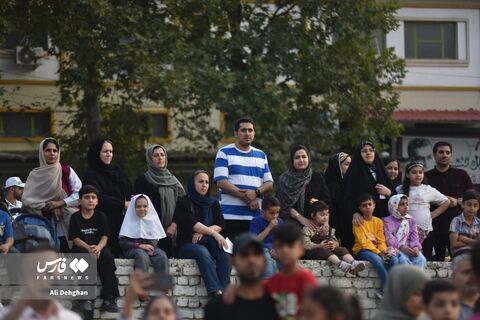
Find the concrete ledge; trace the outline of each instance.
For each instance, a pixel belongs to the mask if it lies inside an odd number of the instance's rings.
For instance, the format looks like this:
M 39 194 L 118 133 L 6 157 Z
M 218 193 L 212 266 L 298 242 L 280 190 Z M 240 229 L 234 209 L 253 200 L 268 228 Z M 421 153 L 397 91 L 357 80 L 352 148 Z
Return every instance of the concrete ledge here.
M 381 287 L 381 283 L 375 270 L 370 264 L 366 262 L 367 268 L 357 276 L 347 275 L 335 268 L 325 261 L 301 261 L 300 266 L 312 270 L 321 285 L 331 285 L 356 295 L 359 299 L 366 319 L 370 319 L 378 306 L 379 301 L 375 296 L 375 291 Z M 173 291 L 173 297 L 185 319 L 203 319 L 203 308 L 208 301 L 207 293 L 195 261 L 190 260 L 170 259 L 170 273 L 174 276 L 176 285 Z M 125 259 L 116 259 L 117 275 L 119 282 L 120 297 L 118 301 L 119 307 L 123 306 L 123 297 L 129 282 L 129 276 L 133 269 L 133 260 Z M 430 278 L 446 278 L 450 276 L 450 263 L 440 262 L 429 262 L 425 271 Z M 97 298 L 94 319 L 117 319 L 118 314 L 100 313 L 98 309 L 102 301 Z M 145 303 L 135 302 L 135 319 L 140 319 Z M 235 270 L 232 270 L 231 282 L 236 284 Z M 71 307 L 71 302 L 63 302 L 67 307 Z M 97 293 L 101 292 L 98 288 Z
M 379 301 L 375 297 L 375 291 L 382 286 L 376 271 L 369 263 L 366 263 L 367 268 L 356 277 L 350 274 L 346 275 L 338 269 L 334 268 L 326 261 L 307 261 L 305 260 L 300 262 L 301 266 L 311 270 L 317 278 L 320 284 L 334 286 L 346 291 L 357 295 L 364 311 L 366 319 L 370 319 L 378 305 Z M 203 319 L 203 308 L 208 300 L 205 288 L 195 261 L 193 260 L 184 260 L 172 259 L 170 262 L 170 272 L 175 278 L 176 285 L 173 291 L 173 296 L 185 319 Z M 440 262 L 429 262 L 425 271 L 428 276 L 432 278 L 447 278 L 450 274 L 450 263 Z M 121 293 L 124 294 L 125 290 L 125 286 L 128 282 L 128 276 L 132 270 L 133 261 L 116 259 L 117 273 L 121 286 Z M 235 270 L 232 271 L 232 283 L 236 283 Z M 119 306 L 124 302 L 119 298 Z

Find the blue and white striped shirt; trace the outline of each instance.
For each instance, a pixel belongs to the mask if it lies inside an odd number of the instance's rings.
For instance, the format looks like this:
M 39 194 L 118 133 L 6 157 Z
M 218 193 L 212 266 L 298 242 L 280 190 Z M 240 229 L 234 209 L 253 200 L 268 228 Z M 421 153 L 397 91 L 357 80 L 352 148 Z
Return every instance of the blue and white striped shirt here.
M 237 187 L 244 190 L 255 190 L 260 187 L 263 183 L 273 181 L 273 179 L 269 168 L 266 154 L 262 151 L 256 148 L 252 147 L 247 152 L 237 149 L 234 143 L 220 149 L 217 153 L 214 168 L 214 183 L 226 179 L 231 183 Z M 220 190 L 220 203 L 225 220 L 252 220 L 252 218 L 260 214 L 260 210 L 255 211 L 251 211 L 246 203 L 239 199 Z

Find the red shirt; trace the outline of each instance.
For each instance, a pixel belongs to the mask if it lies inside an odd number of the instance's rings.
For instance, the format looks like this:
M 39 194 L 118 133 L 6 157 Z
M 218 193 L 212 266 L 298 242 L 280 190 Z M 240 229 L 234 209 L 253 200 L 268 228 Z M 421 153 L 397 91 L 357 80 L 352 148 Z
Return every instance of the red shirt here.
M 265 282 L 265 286 L 268 292 L 275 300 L 277 311 L 281 319 L 296 319 L 300 317 L 302 313 L 302 304 L 304 295 L 307 289 L 317 286 L 317 280 L 311 271 L 304 269 L 300 269 L 289 276 L 281 272 L 276 273 L 274 276 Z

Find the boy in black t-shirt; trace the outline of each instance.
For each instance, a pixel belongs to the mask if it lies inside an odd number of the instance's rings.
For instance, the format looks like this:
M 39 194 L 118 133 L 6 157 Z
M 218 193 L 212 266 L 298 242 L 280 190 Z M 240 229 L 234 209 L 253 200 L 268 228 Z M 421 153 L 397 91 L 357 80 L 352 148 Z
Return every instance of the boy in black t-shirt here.
M 107 244 L 108 238 L 110 235 L 110 228 L 105 214 L 99 211 L 95 211 L 98 201 L 98 190 L 92 186 L 87 185 L 82 187 L 79 193 L 79 199 L 81 210 L 72 215 L 69 227 L 69 239 L 73 241 L 72 253 L 89 253 L 97 258 L 97 267 L 102 286 L 101 297 L 103 301 L 101 308 L 102 311 L 111 312 L 118 312 L 118 308 L 116 302 L 116 298 L 119 297 L 118 282 L 115 273 L 116 268 L 113 254 Z

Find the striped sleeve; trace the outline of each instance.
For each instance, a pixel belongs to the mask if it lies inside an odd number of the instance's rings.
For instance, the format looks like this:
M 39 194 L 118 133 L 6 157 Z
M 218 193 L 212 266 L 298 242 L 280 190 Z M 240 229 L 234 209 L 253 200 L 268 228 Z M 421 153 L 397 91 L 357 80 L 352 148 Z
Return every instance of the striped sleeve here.
M 215 160 L 214 167 L 214 182 L 219 182 L 217 181 L 228 179 L 229 174 L 228 161 L 227 155 L 225 153 L 221 148 L 217 153 Z

